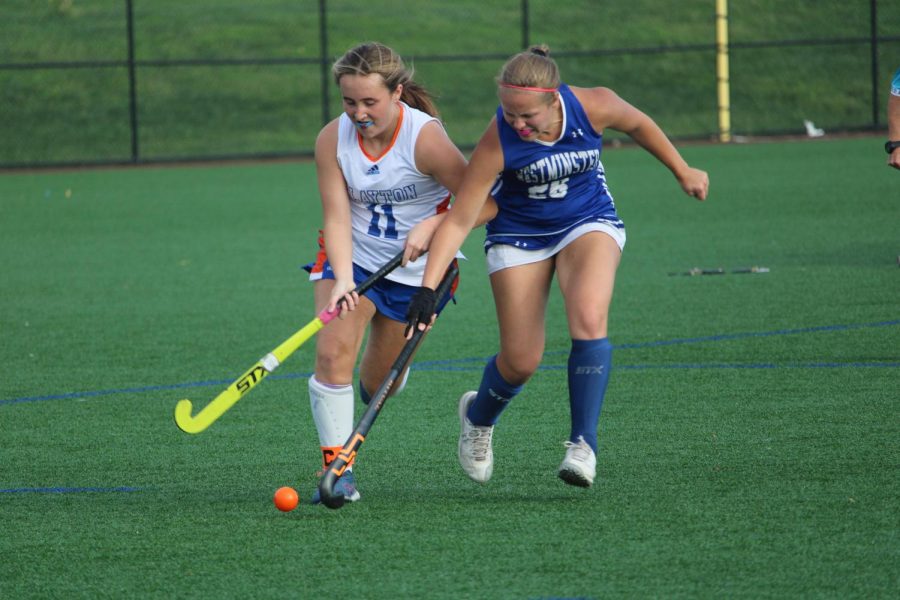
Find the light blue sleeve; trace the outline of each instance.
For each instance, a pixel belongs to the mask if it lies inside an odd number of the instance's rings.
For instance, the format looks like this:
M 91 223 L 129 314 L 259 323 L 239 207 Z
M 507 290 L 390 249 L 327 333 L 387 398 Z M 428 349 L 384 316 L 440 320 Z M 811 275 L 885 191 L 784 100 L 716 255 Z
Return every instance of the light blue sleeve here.
M 900 68 L 898 68 L 893 77 L 891 88 L 891 94 L 896 96 L 900 96 Z

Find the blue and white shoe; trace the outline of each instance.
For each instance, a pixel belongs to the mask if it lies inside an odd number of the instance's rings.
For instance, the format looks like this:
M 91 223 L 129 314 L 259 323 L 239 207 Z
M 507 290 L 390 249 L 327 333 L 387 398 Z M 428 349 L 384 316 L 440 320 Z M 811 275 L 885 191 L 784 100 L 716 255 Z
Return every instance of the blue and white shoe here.
M 467 475 L 473 480 L 480 483 L 485 483 L 491 478 L 493 466 L 492 437 L 494 426 L 475 426 L 467 417 L 468 409 L 474 401 L 477 395 L 477 391 L 470 391 L 463 394 L 459 400 L 458 413 L 461 426 L 458 447 L 458 456 L 460 464 Z
M 558 471 L 558 476 L 568 484 L 580 487 L 591 487 L 596 475 L 596 456 L 592 448 L 588 445 L 583 436 L 579 436 L 577 442 L 568 441 L 564 442 L 566 449 L 565 457 Z
M 356 487 L 355 479 L 352 471 L 348 470 L 336 481 L 334 488 L 335 493 L 342 494 L 347 502 L 353 502 L 358 501 L 361 497 Z M 311 504 L 321 504 L 321 499 L 319 490 L 317 486 L 311 498 Z

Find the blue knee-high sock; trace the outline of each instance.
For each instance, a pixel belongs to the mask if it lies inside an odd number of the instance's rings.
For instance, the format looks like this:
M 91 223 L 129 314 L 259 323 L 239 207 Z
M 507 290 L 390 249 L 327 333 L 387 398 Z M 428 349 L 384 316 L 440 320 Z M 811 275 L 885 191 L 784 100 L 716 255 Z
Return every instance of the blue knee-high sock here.
M 612 346 L 607 338 L 590 340 L 572 340 L 572 347 L 568 362 L 568 380 L 570 399 L 571 421 L 571 430 L 570 441 L 576 442 L 581 435 L 596 453 L 598 445 L 597 434 L 599 418 L 612 364 Z
M 488 361 L 484 370 L 483 377 L 476 398 L 470 406 L 467 416 L 473 424 L 483 426 L 494 425 L 502 412 L 508 405 L 509 401 L 523 389 L 522 385 L 515 386 L 506 381 L 500 373 L 496 365 L 496 355 Z
M 359 387 L 360 396 L 361 400 L 364 405 L 368 405 L 371 400 L 371 396 L 366 390 L 363 384 L 362 380 L 359 380 L 358 389 Z

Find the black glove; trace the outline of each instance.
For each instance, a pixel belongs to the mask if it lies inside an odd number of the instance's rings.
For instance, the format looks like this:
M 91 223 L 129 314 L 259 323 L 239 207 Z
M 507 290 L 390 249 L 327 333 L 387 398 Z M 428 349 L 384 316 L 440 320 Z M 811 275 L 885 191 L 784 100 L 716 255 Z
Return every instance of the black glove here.
M 413 295 L 410 301 L 406 316 L 407 320 L 407 325 L 404 334 L 409 337 L 410 331 L 416 330 L 419 324 L 430 325 L 435 312 L 437 302 L 436 291 L 427 287 L 420 287 Z

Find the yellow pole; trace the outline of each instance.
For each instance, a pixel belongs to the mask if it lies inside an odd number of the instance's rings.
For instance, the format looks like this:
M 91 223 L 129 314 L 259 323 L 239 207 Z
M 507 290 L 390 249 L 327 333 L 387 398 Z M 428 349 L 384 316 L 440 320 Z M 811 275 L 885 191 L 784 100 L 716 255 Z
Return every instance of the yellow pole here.
M 731 131 L 729 66 L 728 45 L 728 0 L 716 0 L 716 35 L 717 57 L 716 64 L 717 78 L 719 142 L 730 142 L 732 138 Z

